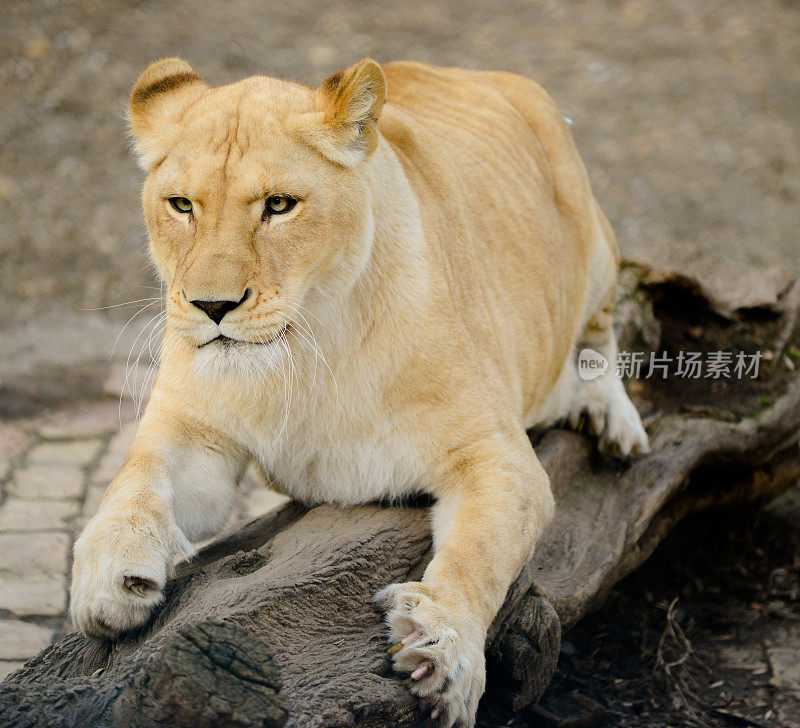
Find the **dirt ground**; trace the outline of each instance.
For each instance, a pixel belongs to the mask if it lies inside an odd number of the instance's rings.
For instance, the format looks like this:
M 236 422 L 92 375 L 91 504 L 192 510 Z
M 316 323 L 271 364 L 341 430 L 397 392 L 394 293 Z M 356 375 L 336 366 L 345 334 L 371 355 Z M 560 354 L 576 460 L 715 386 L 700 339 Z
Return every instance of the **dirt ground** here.
M 746 290 L 749 307 L 769 306 L 790 276 L 800 274 L 800 5 L 794 0 L 634 0 L 402 2 L 314 2 L 102 0 L 13 0 L 3 3 L 0 30 L 0 359 L 0 420 L 9 420 L 98 395 L 120 327 L 159 291 L 147 259 L 137 197 L 141 178 L 127 147 L 124 114 L 127 93 L 140 70 L 157 57 L 182 55 L 213 84 L 258 72 L 316 84 L 337 69 L 365 55 L 384 61 L 405 58 L 458 66 L 512 70 L 536 78 L 552 93 L 571 122 L 597 194 L 617 232 L 625 257 L 659 269 L 688 269 L 720 305 Z M 788 502 L 764 514 L 715 515 L 682 527 L 637 574 L 619 586 L 608 605 L 567 635 L 558 675 L 544 701 L 557 713 L 574 690 L 603 708 L 605 725 L 652 727 L 698 725 L 799 726 L 800 669 L 786 650 L 799 648 L 800 509 Z M 148 316 L 146 309 L 125 330 L 113 356 L 124 360 Z M 696 697 L 681 696 L 674 686 L 689 674 Z M 548 725 L 545 716 L 515 718 L 516 725 Z M 659 651 L 669 605 L 677 598 L 667 638 Z M 679 666 L 665 669 L 689 643 L 692 650 Z M 578 717 L 592 713 L 584 701 Z
M 610 600 L 600 611 L 579 623 L 564 639 L 558 671 L 540 704 L 545 711 L 561 716 L 583 716 L 586 725 L 643 728 L 751 726 L 789 728 L 800 725 L 800 686 L 792 681 L 800 677 L 800 601 L 800 498 L 796 489 L 764 511 L 712 512 L 696 516 L 681 525 L 662 545 L 644 567 L 616 587 Z M 536 728 L 549 725 L 540 714 L 533 714 L 516 724 Z

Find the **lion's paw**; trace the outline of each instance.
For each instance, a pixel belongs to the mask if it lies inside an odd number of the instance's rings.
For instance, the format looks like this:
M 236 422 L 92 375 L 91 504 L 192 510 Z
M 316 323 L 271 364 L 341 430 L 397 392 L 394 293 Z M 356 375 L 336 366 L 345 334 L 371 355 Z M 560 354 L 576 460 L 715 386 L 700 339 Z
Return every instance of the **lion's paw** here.
M 190 553 L 191 547 L 180 534 L 167 539 L 160 538 L 153 530 L 132 529 L 114 519 L 104 518 L 98 515 L 91 520 L 75 545 L 70 601 L 70 610 L 74 625 L 87 636 L 97 639 L 109 639 L 145 623 L 155 608 L 163 599 L 163 590 L 171 570 L 177 542 L 181 551 Z
M 412 692 L 419 697 L 435 722 L 443 728 L 470 728 L 474 725 L 478 703 L 485 686 L 484 634 L 482 629 L 467 615 L 458 615 L 432 599 L 428 586 L 417 582 L 390 585 L 376 595 L 376 600 L 384 609 L 390 630 L 390 641 L 395 645 L 388 651 L 393 657 L 395 671 L 409 676 L 406 682 Z
M 598 448 L 602 453 L 623 459 L 633 458 L 649 452 L 648 438 L 638 412 L 626 393 L 620 380 L 610 374 L 602 378 L 587 382 L 582 382 L 575 394 L 567 419 L 570 425 L 574 430 L 598 436 Z

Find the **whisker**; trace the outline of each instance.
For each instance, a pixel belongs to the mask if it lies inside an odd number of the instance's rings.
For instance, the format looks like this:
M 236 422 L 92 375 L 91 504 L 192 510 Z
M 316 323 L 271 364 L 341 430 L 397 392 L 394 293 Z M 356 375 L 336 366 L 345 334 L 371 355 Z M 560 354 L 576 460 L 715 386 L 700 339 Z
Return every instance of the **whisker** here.
M 78 310 L 85 311 L 97 311 L 109 309 L 118 307 L 127 306 L 135 304 L 149 301 L 154 302 L 161 300 L 161 297 L 149 297 L 115 304 L 93 308 L 83 308 Z
M 158 325 L 153 329 L 148 337 L 147 345 L 150 362 L 146 373 L 143 379 L 142 385 L 139 391 L 139 398 L 137 404 L 137 414 L 141 411 L 144 404 L 145 393 L 157 373 L 160 362 L 160 358 L 153 350 L 153 344 L 154 338 L 164 333 L 166 326 L 165 320 L 166 314 Z
M 126 377 L 125 384 L 127 384 L 129 375 L 131 371 L 131 358 L 138 342 L 148 329 L 150 330 L 142 346 L 139 350 L 134 363 L 135 365 L 139 361 L 146 345 L 147 341 L 163 320 L 166 315 L 163 311 L 149 321 L 142 329 L 132 344 L 126 362 Z M 135 372 L 132 387 L 136 387 L 137 382 Z M 131 388 L 130 393 L 135 399 L 135 392 Z
M 298 314 L 306 324 L 305 328 L 295 320 L 292 321 L 298 331 L 302 330 L 309 334 L 313 340 L 313 344 L 308 342 L 322 361 L 329 372 L 333 381 L 336 393 L 337 401 L 339 400 L 339 393 L 338 382 L 322 350 L 307 321 L 301 312 L 294 306 L 290 306 L 291 310 Z
M 313 350 L 315 354 L 314 363 L 314 369 L 312 377 L 312 383 L 311 387 L 313 388 L 316 378 L 318 358 L 319 360 L 321 353 L 315 339 L 313 338 L 313 334 L 309 331 L 307 332 L 297 321 L 291 320 L 294 329 Z M 304 332 L 310 334 L 312 338 L 310 339 L 306 336 Z
M 318 316 L 317 316 L 306 307 L 301 300 L 291 296 L 282 296 L 283 300 L 294 304 L 297 308 L 301 309 L 316 320 L 320 325 L 324 327 L 324 324 Z M 308 324 L 307 320 L 305 324 Z
M 153 305 L 158 302 L 159 298 L 146 305 L 141 308 L 140 310 L 133 314 L 123 326 L 118 335 L 116 339 L 110 355 L 109 354 L 109 359 L 112 358 L 120 338 L 127 327 L 133 320 L 145 310 Z
M 301 417 L 304 417 L 308 409 L 311 393 L 316 383 L 317 367 L 318 361 L 321 355 L 319 349 L 314 342 L 304 335 L 302 327 L 296 324 L 298 322 L 291 321 L 294 325 L 293 330 L 301 336 L 309 345 L 313 349 L 315 354 L 314 361 L 314 368 L 312 376 L 311 386 L 306 388 L 306 398 L 305 396 L 303 411 Z M 298 390 L 299 388 L 299 379 L 298 381 Z
M 137 342 L 143 333 L 152 327 L 155 328 L 162 316 L 166 315 L 162 312 L 149 321 L 142 329 L 131 346 L 131 350 L 126 360 L 125 371 L 125 378 L 121 388 L 118 409 L 118 414 L 120 429 L 122 429 L 121 413 L 122 409 L 122 400 L 127 389 L 136 405 L 136 400 L 134 388 L 135 384 L 129 386 L 130 370 L 130 357 Z M 142 311 L 138 311 L 136 315 Z
M 287 354 L 287 361 L 289 372 L 288 378 L 284 372 L 285 411 L 284 421 L 282 425 L 281 429 L 275 439 L 275 445 L 279 443 L 280 439 L 287 427 L 292 398 L 293 386 L 293 358 L 289 346 L 283 337 L 280 342 Z M 288 385 L 288 396 L 285 392 Z

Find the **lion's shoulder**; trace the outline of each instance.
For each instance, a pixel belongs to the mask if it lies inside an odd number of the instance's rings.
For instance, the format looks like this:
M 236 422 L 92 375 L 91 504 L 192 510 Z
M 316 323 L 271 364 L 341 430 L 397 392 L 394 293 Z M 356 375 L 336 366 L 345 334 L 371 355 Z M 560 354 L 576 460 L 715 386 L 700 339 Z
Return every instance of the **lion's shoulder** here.
M 412 138 L 426 137 L 442 150 L 452 146 L 454 151 L 466 144 L 472 147 L 483 142 L 500 147 L 539 146 L 551 162 L 575 161 L 577 155 L 569 129 L 555 101 L 538 83 L 522 75 L 500 71 L 479 71 L 403 61 L 388 63 L 383 66 L 386 75 L 388 103 L 381 129 L 387 138 L 401 147 Z M 531 133 L 539 142 L 534 142 Z

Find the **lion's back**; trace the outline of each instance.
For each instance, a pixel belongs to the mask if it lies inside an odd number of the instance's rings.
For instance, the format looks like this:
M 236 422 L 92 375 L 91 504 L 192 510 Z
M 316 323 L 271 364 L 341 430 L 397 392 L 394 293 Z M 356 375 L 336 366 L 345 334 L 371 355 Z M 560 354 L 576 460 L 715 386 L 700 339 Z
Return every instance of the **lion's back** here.
M 511 166 L 520 156 L 533 155 L 539 172 L 549 186 L 581 188 L 580 192 L 588 193 L 588 181 L 569 129 L 555 101 L 539 84 L 529 78 L 510 72 L 480 71 L 410 62 L 396 62 L 383 65 L 387 80 L 389 110 L 393 107 L 415 123 L 416 131 L 427 130 L 438 151 L 477 152 L 493 151 Z M 381 130 L 397 147 L 412 154 L 422 150 L 407 146 L 411 140 L 398 131 L 390 112 Z M 510 152 L 508 160 L 502 158 L 504 152 Z
M 380 121 L 381 132 L 395 151 L 419 200 L 425 232 L 441 256 L 453 299 L 457 301 L 476 347 L 497 363 L 509 377 L 548 381 L 557 374 L 577 334 L 588 284 L 588 269 L 597 241 L 597 207 L 569 129 L 552 98 L 534 81 L 512 73 L 475 71 L 403 62 L 385 64 L 388 102 Z

